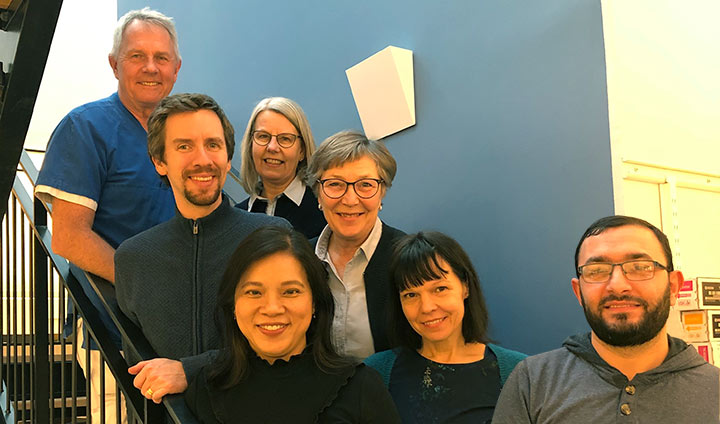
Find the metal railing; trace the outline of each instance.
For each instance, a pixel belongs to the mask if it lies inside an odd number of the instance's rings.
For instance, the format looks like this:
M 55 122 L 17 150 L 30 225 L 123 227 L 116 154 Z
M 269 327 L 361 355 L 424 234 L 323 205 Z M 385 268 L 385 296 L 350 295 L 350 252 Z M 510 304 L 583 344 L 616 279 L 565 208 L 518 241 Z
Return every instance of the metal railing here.
M 105 382 L 106 367 L 113 375 L 118 395 L 115 405 L 116 413 L 112 416 L 106 411 L 105 402 L 99 402 L 100 416 L 96 422 L 123 422 L 122 414 L 127 410 L 128 422 L 159 423 L 167 419 L 177 423 L 195 423 L 195 419 L 187 409 L 181 396 L 166 396 L 161 405 L 146 400 L 134 386 L 121 351 L 114 342 L 101 314 L 107 313 L 119 330 L 132 356 L 147 359 L 157 356 L 139 329 L 119 311 L 112 284 L 98 277 L 86 274 L 77 278 L 66 260 L 53 253 L 50 247 L 51 235 L 48 224 L 49 207 L 31 195 L 38 172 L 27 154 L 23 151 L 2 226 L 2 242 L 0 246 L 0 314 L 2 322 L 2 356 L 0 360 L 0 379 L 3 383 L 0 398 L 3 419 L 9 423 L 92 422 L 91 410 L 94 402 L 104 398 L 107 390 Z M 99 397 L 90 396 L 92 388 L 78 365 L 79 339 L 77 323 L 79 317 L 85 322 L 84 340 L 91 340 L 99 347 L 100 363 L 98 387 Z M 91 350 L 87 348 L 84 359 L 89 374 Z M 121 396 L 126 402 L 127 408 L 121 404 Z

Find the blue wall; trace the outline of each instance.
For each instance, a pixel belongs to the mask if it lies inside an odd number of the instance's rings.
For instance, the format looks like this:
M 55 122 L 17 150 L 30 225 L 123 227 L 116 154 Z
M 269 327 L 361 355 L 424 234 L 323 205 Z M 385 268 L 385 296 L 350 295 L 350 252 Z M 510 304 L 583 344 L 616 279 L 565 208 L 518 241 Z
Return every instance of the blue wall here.
M 455 236 L 469 252 L 478 270 L 489 303 L 494 338 L 505 346 L 533 353 L 558 347 L 566 336 L 587 329 L 580 307 L 571 292 L 572 258 L 577 240 L 591 220 L 612 213 L 611 165 L 600 1 L 582 2 L 571 0 L 481 2 L 472 0 L 446 2 L 432 1 L 236 1 L 195 2 L 171 0 L 118 0 L 119 14 L 148 5 L 176 18 L 184 62 L 175 91 L 198 91 L 210 94 L 220 102 L 241 134 L 253 105 L 264 96 L 278 95 L 296 99 L 307 112 L 318 142 L 340 129 L 361 127 L 344 70 L 389 45 L 412 49 L 414 54 L 417 125 L 386 139 L 399 164 L 398 176 L 387 196 L 381 216 L 387 223 L 408 231 L 433 228 Z

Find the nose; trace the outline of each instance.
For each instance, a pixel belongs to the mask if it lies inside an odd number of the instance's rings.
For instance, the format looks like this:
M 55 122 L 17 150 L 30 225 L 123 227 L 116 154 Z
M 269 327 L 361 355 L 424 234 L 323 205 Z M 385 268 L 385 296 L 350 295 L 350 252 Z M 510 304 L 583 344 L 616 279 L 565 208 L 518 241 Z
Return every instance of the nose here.
M 275 135 L 271 135 L 271 138 L 266 147 L 267 150 L 273 152 L 277 152 L 281 150 L 280 146 L 277 142 L 277 136 Z
M 421 312 L 424 313 L 428 313 L 433 312 L 436 308 L 436 304 L 432 296 L 423 293 L 420 297 L 420 304 Z
M 202 166 L 203 165 L 212 164 L 212 161 L 208 151 L 205 146 L 201 146 L 196 149 L 196 153 L 194 157 L 194 165 L 198 165 Z
M 354 205 L 358 203 L 359 199 L 353 185 L 349 184 L 348 185 L 346 191 L 341 199 L 343 204 L 348 205 Z
M 158 68 L 153 57 L 149 57 L 145 62 L 144 67 L 144 71 L 148 73 L 153 73 L 157 72 Z
M 273 316 L 281 314 L 284 312 L 284 307 L 280 298 L 277 294 L 273 293 L 269 293 L 265 298 L 265 302 L 262 306 L 260 312 L 264 314 L 264 315 Z
M 622 270 L 621 266 L 615 266 L 611 273 L 610 278 L 606 284 L 606 289 L 609 291 L 619 293 L 630 291 L 632 287 L 631 283 L 627 279 Z

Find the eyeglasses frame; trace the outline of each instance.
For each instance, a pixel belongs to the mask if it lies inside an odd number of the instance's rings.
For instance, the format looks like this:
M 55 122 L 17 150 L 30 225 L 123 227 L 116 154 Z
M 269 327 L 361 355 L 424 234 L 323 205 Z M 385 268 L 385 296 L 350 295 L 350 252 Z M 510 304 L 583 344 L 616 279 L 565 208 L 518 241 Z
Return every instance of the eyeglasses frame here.
M 339 178 L 332 178 L 320 179 L 316 180 L 320 185 L 322 191 L 328 198 L 335 199 L 339 199 L 343 197 L 347 193 L 348 187 L 352 186 L 354 191 L 358 198 L 365 199 L 370 199 L 377 195 L 380 190 L 380 186 L 386 182 L 382 179 L 376 178 L 368 178 L 359 179 L 353 182 L 345 181 Z M 366 197 L 359 194 L 355 185 L 357 183 L 366 180 L 372 180 L 378 182 L 378 188 L 373 195 Z M 345 189 L 341 195 L 336 197 L 331 196 L 327 194 L 324 187 L 324 183 L 331 180 L 336 180 L 344 182 L 346 185 Z
M 619 263 L 597 262 L 589 263 L 578 267 L 577 271 L 580 276 L 583 276 L 583 268 L 590 265 L 599 265 L 597 264 L 611 265 L 611 269 L 606 280 L 602 281 L 588 281 L 583 277 L 584 281 L 589 284 L 605 284 L 611 279 L 615 267 L 619 265 L 624 277 L 631 281 L 645 281 L 653 279 L 658 268 L 669 272 L 668 267 L 654 260 L 646 259 L 633 259 Z M 651 262 L 654 266 L 652 275 L 650 277 L 643 279 L 631 279 L 627 274 L 623 267 L 625 264 L 633 262 Z
M 286 133 L 272 134 L 266 131 L 260 130 L 254 130 L 251 135 L 253 142 L 260 146 L 267 146 L 271 142 L 273 137 L 275 137 L 277 144 L 282 148 L 286 149 L 290 148 L 294 145 L 297 140 L 302 138 L 302 136 L 297 134 L 290 133 Z M 277 137 L 281 135 L 291 135 L 295 137 L 291 144 L 287 146 L 283 146 L 279 141 Z M 258 141 L 255 136 L 256 133 L 264 133 L 270 135 L 270 138 L 267 143 L 263 144 Z

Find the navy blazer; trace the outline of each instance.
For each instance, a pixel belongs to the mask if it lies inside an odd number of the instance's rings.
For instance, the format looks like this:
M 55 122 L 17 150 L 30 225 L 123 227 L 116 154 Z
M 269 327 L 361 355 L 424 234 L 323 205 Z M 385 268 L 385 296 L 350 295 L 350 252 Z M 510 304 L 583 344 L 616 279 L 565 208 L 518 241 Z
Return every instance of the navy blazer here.
M 295 229 L 303 234 L 309 239 L 318 237 L 325 226 L 326 222 L 322 211 L 318 209 L 318 201 L 311 189 L 306 186 L 305 191 L 300 205 L 298 206 L 284 194 L 278 196 L 274 215 L 288 220 Z M 236 207 L 247 211 L 250 197 L 237 204 Z
M 369 319 L 375 352 L 380 352 L 392 348 L 388 335 L 388 314 L 392 297 L 398 295 L 391 286 L 389 265 L 394 244 L 399 239 L 405 235 L 403 231 L 389 226 L 383 222 L 381 236 L 377 246 L 363 274 L 365 286 L 366 298 Z M 311 241 L 314 247 L 319 239 L 316 238 Z

